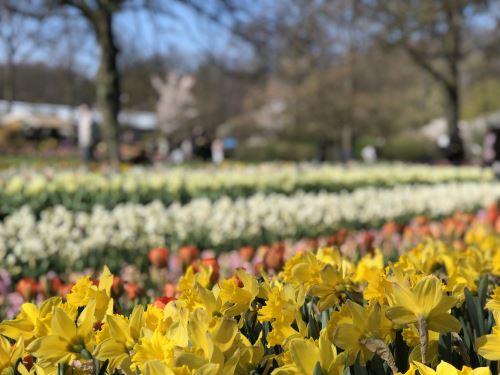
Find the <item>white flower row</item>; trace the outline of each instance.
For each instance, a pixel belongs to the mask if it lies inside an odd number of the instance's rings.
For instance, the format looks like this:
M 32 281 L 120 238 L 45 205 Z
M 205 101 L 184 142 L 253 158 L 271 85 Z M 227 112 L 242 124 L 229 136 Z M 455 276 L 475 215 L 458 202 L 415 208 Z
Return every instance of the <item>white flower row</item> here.
M 132 202 L 145 204 L 158 199 L 166 205 L 178 201 L 186 202 L 194 198 L 207 197 L 214 199 L 226 196 L 234 198 L 251 196 L 256 193 L 281 193 L 289 195 L 299 191 L 317 192 L 322 191 L 337 192 L 370 186 L 381 187 L 392 187 L 397 185 L 422 183 L 431 184 L 458 181 L 492 181 L 492 171 L 474 167 L 460 167 L 393 164 L 371 166 L 355 165 L 351 166 L 273 163 L 254 166 L 207 167 L 202 169 L 179 167 L 181 168 L 137 169 L 109 175 L 79 171 L 48 171 L 42 172 L 34 170 L 16 171 L 9 171 L 0 175 L 0 215 L 12 212 L 24 205 L 28 205 L 38 212 L 48 207 L 62 205 L 72 210 L 90 211 L 94 205 L 99 204 L 111 209 L 119 203 Z
M 482 182 L 411 186 L 407 185 L 389 189 L 363 188 L 350 193 L 301 193 L 291 196 L 277 194 L 265 195 L 261 194 L 235 200 L 224 198 L 213 201 L 206 199 L 196 199 L 185 205 L 175 204 L 166 207 L 159 201 L 147 205 L 129 204 L 120 205 L 111 210 L 95 207 L 90 213 L 70 211 L 60 206 L 43 211 L 38 220 L 29 207 L 25 207 L 8 216 L 0 226 L 0 264 L 14 271 L 19 266 L 37 270 L 48 262 L 55 269 L 71 265 L 74 269 L 115 260 L 128 262 L 143 258 L 149 248 L 166 245 L 174 247 L 183 244 L 193 244 L 203 247 L 212 247 L 222 251 L 246 244 L 255 245 L 281 239 L 331 234 L 341 226 L 367 226 L 378 225 L 387 220 L 405 219 L 420 213 L 435 217 L 451 214 L 458 210 L 473 210 L 486 205 L 500 198 L 500 184 Z

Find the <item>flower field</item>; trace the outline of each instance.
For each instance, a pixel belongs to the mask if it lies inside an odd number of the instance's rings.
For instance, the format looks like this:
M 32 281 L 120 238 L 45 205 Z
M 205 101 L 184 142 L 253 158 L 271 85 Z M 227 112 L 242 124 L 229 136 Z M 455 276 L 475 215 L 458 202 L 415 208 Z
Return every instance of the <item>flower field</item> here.
M 46 285 L 59 286 L 59 297 L 53 297 L 47 288 L 37 305 L 26 301 L 16 318 L 0 322 L 2 369 L 20 373 L 64 373 L 74 371 L 81 373 L 210 374 L 418 374 L 495 374 L 500 356 L 497 323 L 500 303 L 497 279 L 500 275 L 500 238 L 496 231 L 499 221 L 496 205 L 480 215 L 458 214 L 438 222 L 427 222 L 420 216 L 404 228 L 390 222 L 378 233 L 364 232 L 363 248 L 344 256 L 351 234 L 345 233 L 329 239 L 334 246 L 322 246 L 317 250 L 306 251 L 307 247 L 296 246 L 285 262 L 285 246 L 268 247 L 262 267 L 246 270 L 238 268 L 227 278 L 219 279 L 219 263 L 207 258 L 192 263 L 187 259 L 184 274 L 176 285 L 166 284 L 165 296 L 157 298 L 152 304 L 140 303 L 139 287 L 133 288 L 105 267 L 98 280 L 83 276 L 68 289 L 46 278 Z M 168 249 L 153 249 L 149 255 L 152 275 L 168 268 Z M 389 256 L 381 238 L 400 241 L 391 251 L 401 251 L 399 257 Z M 27 298 L 39 286 L 25 281 L 16 288 Z M 407 252 L 399 250 L 404 240 L 416 243 Z M 249 260 L 256 255 L 242 249 L 239 257 L 249 256 Z M 188 249 L 183 256 L 192 254 L 195 249 Z
M 184 245 L 192 245 L 205 249 L 210 248 L 221 252 L 248 245 L 256 246 L 281 240 L 328 235 L 341 228 L 357 228 L 378 227 L 388 220 L 405 221 L 416 215 L 424 214 L 431 218 L 437 218 L 449 215 L 458 210 L 472 211 L 485 206 L 500 197 L 500 184 L 476 182 L 416 186 L 405 185 L 389 189 L 367 188 L 358 189 L 351 193 L 298 193 L 292 196 L 276 194 L 266 195 L 260 194 L 234 201 L 228 198 L 222 198 L 213 202 L 207 199 L 196 199 L 185 205 L 175 204 L 166 207 L 159 202 L 143 205 L 131 203 L 120 205 L 111 210 L 95 207 L 91 213 L 70 211 L 60 206 L 42 211 L 38 218 L 28 206 L 6 217 L 0 225 L 0 254 L 8 271 L 36 275 L 52 270 L 61 272 L 69 262 L 74 270 L 80 271 L 88 267 L 99 268 L 106 264 L 115 270 L 119 264 L 141 262 L 150 248 L 165 246 L 176 249 Z
M 500 187 L 487 172 L 472 168 L 401 166 L 351 167 L 342 181 L 341 166 L 270 165 L 247 167 L 231 167 L 226 170 L 179 169 L 167 174 L 142 169 L 104 177 L 96 174 L 57 172 L 52 175 L 31 171 L 3 175 L 0 238 L 0 374 L 311 374 L 359 375 L 372 374 L 498 374 L 500 347 Z
M 121 203 L 129 202 L 143 204 L 159 201 L 166 205 L 176 202 L 185 203 L 199 197 L 209 198 L 213 200 L 223 197 L 235 198 L 248 197 L 257 193 L 277 193 L 290 195 L 299 191 L 312 192 L 333 192 L 350 191 L 363 187 L 392 187 L 405 184 L 433 184 L 451 182 L 480 181 L 491 181 L 493 177 L 491 171 L 473 167 L 438 167 L 396 164 L 373 166 L 356 165 L 349 167 L 331 165 L 295 164 L 283 164 L 271 163 L 252 166 L 229 165 L 221 168 L 206 168 L 137 169 L 124 172 L 107 174 L 57 170 L 13 170 L 0 173 L 0 217 L 12 213 L 23 206 L 28 205 L 36 213 L 53 206 L 60 205 L 75 211 L 90 211 L 97 205 L 110 209 Z

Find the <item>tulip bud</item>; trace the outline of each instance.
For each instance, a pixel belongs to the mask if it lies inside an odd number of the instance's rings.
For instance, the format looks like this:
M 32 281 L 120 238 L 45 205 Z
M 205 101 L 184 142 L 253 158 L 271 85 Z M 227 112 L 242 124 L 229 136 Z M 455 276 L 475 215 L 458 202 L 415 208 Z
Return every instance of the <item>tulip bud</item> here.
M 74 284 L 72 283 L 68 283 L 70 284 L 63 284 L 59 289 L 59 295 L 64 298 L 69 294 Z
M 168 297 L 173 297 L 176 295 L 177 291 L 177 285 L 173 283 L 167 283 L 164 285 L 163 292 L 164 290 L 164 295 Z
M 284 247 L 280 245 L 275 245 L 270 247 L 266 253 L 263 260 L 264 268 L 267 272 L 268 270 L 279 271 L 283 267 L 284 263 Z
M 154 306 L 162 310 L 163 310 L 168 303 L 177 299 L 175 297 L 171 297 L 163 296 L 161 297 L 156 298 L 156 299 L 153 304 L 155 305 Z
M 111 294 L 113 298 L 117 298 L 118 297 L 122 294 L 123 290 L 123 284 L 121 278 L 117 276 L 114 276 L 111 288 Z
M 149 262 L 154 266 L 159 268 L 166 267 L 168 263 L 169 251 L 167 248 L 163 247 L 158 247 L 160 248 L 154 248 L 149 251 L 148 256 Z
M 17 283 L 16 290 L 18 293 L 22 295 L 25 300 L 30 300 L 36 296 L 38 288 L 38 284 L 37 283 L 34 279 L 30 278 L 23 278 Z
M 203 264 L 211 267 L 212 271 L 210 278 L 210 282 L 215 285 L 219 279 L 220 275 L 219 270 L 219 266 L 218 262 L 216 258 L 206 258 L 201 260 L 202 265 Z
M 40 279 L 38 284 L 38 288 L 39 292 L 46 296 L 56 295 L 60 292 L 59 291 L 63 284 L 61 279 L 56 275 L 51 276 L 53 277 L 45 277 Z
M 179 249 L 178 254 L 179 252 L 179 258 L 184 267 L 190 264 L 197 258 L 199 254 L 199 250 L 197 247 L 193 246 L 183 246 Z
M 489 223 L 494 224 L 498 217 L 498 206 L 496 202 L 495 202 L 488 207 L 486 213 L 486 217 Z
M 133 300 L 139 297 L 142 293 L 142 289 L 138 284 L 134 283 L 126 283 L 124 287 L 125 292 L 129 300 Z
M 254 256 L 255 252 L 254 248 L 251 246 L 245 246 L 240 248 L 239 253 L 240 257 L 245 261 L 251 261 Z

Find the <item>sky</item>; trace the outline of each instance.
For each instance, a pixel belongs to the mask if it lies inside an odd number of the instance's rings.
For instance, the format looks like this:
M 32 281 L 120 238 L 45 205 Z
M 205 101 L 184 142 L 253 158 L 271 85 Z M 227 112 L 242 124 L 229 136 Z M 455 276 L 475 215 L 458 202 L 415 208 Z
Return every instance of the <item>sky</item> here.
M 119 13 L 114 22 L 114 27 L 121 51 L 124 55 L 141 56 L 146 57 L 156 54 L 173 54 L 182 56 L 189 62 L 195 65 L 200 61 L 206 51 L 224 51 L 229 44 L 230 36 L 227 30 L 207 20 L 190 10 L 173 2 L 173 6 L 169 6 L 170 16 L 159 16 L 146 11 L 123 11 Z M 17 25 L 15 33 L 23 40 L 16 55 L 16 62 L 42 62 L 50 65 L 65 64 L 76 66 L 77 70 L 89 76 L 94 75 L 97 70 L 99 58 L 99 50 L 92 32 L 87 26 L 87 22 L 80 17 L 75 17 L 78 13 L 72 12 L 73 17 L 64 20 L 53 18 L 40 23 L 25 21 Z M 34 32 L 43 42 L 26 42 L 28 32 Z M 0 61 L 6 61 L 6 51 L 0 40 Z M 0 36 L 2 33 L 2 23 L 0 18 Z M 22 35 L 17 30 L 25 30 Z M 14 30 L 3 30 L 9 32 Z
M 227 30 L 199 15 L 190 9 L 171 0 L 168 6 L 169 16 L 162 16 L 137 9 L 120 12 L 115 21 L 114 27 L 123 56 L 146 57 L 156 54 L 161 54 L 181 56 L 184 61 L 194 67 L 203 59 L 207 52 L 236 58 L 248 56 L 252 52 L 245 49 L 241 43 L 236 43 Z M 31 32 L 41 35 L 40 39 L 48 43 L 28 42 L 22 41 L 16 58 L 17 62 L 42 62 L 48 64 L 71 66 L 90 77 L 96 73 L 99 59 L 99 50 L 92 33 L 88 28 L 86 22 L 79 17 L 71 17 L 64 21 L 54 18 L 37 25 L 30 21 L 17 25 L 17 29 L 22 31 L 16 31 L 21 37 Z M 492 18 L 484 14 L 473 19 L 474 24 L 486 27 L 493 27 Z M 259 0 L 260 6 L 273 6 L 273 0 Z M 6 57 L 5 49 L 0 47 L 0 61 L 5 61 Z M 0 35 L 5 24 L 0 17 Z M 72 12 L 74 16 L 79 12 Z

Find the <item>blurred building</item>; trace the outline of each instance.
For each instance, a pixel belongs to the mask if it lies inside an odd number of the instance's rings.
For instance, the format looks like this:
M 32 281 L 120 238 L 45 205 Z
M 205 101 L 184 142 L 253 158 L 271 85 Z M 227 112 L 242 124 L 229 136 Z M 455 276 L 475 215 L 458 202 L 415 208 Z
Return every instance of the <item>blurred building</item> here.
M 14 102 L 10 104 L 10 111 L 8 102 L 0 100 L 0 126 L 15 126 L 27 131 L 35 131 L 44 129 L 48 132 L 52 131 L 64 136 L 69 136 L 73 134 L 78 120 L 78 107 L 63 105 L 39 103 Z M 141 132 L 155 131 L 158 126 L 158 120 L 155 112 L 130 111 L 124 110 L 120 113 L 119 120 L 122 127 Z M 99 124 L 102 117 L 99 111 L 94 108 L 93 113 L 94 120 Z

